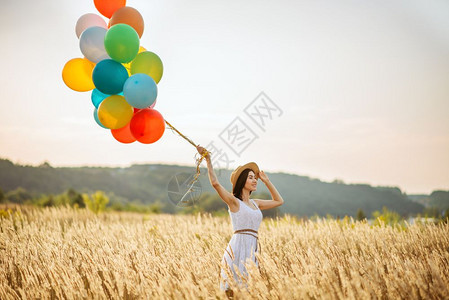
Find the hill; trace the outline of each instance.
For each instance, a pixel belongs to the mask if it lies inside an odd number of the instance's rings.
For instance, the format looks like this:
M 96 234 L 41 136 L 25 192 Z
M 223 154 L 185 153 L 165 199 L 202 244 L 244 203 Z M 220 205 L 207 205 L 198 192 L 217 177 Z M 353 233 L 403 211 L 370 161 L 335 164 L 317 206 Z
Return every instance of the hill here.
M 196 168 L 176 165 L 150 164 L 146 165 L 134 165 L 125 168 L 103 167 L 53 167 L 47 163 L 40 166 L 28 166 L 13 164 L 10 160 L 0 159 L 0 188 L 6 193 L 22 187 L 32 195 L 61 193 L 71 188 L 79 192 L 92 192 L 100 189 L 114 196 L 114 201 L 125 202 L 133 201 L 148 204 L 157 202 L 164 203 L 163 211 L 171 213 L 178 208 L 171 204 L 167 195 L 167 187 L 170 180 L 176 175 L 182 173 L 194 174 Z M 366 215 L 370 216 L 373 211 L 382 210 L 384 206 L 405 216 L 422 212 L 424 208 L 422 204 L 411 201 L 398 187 L 375 187 L 365 184 L 348 184 L 338 181 L 329 183 L 304 176 L 282 173 L 267 173 L 270 179 L 280 192 L 286 203 L 280 207 L 280 212 L 292 214 L 299 216 L 325 215 L 342 216 L 346 215 L 355 216 L 358 209 L 362 209 Z M 203 193 L 215 193 L 208 180 L 206 169 L 202 167 L 200 181 Z M 231 185 L 229 181 L 231 170 L 217 170 L 218 179 L 226 189 L 231 190 Z M 267 196 L 268 191 L 260 180 L 257 193 Z
M 449 209 L 449 191 L 443 191 L 437 190 L 439 191 L 434 191 L 427 197 L 423 199 L 423 201 L 427 207 L 435 207 L 441 210 L 444 210 Z

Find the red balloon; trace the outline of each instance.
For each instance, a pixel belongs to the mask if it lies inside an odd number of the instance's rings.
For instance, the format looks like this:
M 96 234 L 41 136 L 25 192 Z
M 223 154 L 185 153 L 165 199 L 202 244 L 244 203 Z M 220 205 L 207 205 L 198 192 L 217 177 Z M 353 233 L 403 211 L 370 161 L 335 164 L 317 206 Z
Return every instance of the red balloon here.
M 104 16 L 108 18 L 111 18 L 114 12 L 120 8 L 125 6 L 126 4 L 126 0 L 94 0 L 94 4 L 98 11 Z
M 117 129 L 111 129 L 111 132 L 114 138 L 118 141 L 125 144 L 132 143 L 136 141 L 136 139 L 132 134 L 130 128 L 130 123 L 127 124 L 127 125 L 121 128 Z
M 151 108 L 145 108 L 136 113 L 133 117 L 130 122 L 130 127 L 132 135 L 140 142 L 146 144 L 154 143 L 161 138 L 165 130 L 165 123 L 164 119 L 160 113 L 156 110 Z

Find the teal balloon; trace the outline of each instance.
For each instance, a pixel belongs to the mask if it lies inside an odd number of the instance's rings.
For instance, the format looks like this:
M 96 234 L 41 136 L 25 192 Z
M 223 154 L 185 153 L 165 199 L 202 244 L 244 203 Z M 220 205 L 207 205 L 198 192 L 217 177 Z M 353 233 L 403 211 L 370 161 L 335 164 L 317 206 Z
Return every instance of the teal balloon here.
M 101 92 L 97 89 L 93 89 L 91 95 L 91 100 L 94 106 L 98 109 L 99 106 L 104 99 L 110 96 L 109 94 L 105 94 Z M 123 92 L 122 92 L 118 94 L 121 95 L 123 95 Z
M 92 74 L 92 78 L 95 86 L 97 90 L 104 94 L 113 95 L 121 93 L 123 90 L 124 83 L 125 83 L 129 76 L 127 71 L 125 67 L 121 64 L 111 59 L 106 59 L 99 62 L 95 67 Z
M 94 114 L 94 118 L 97 124 L 102 127 L 106 129 L 109 129 L 103 125 L 100 121 L 98 115 L 98 111 L 96 107 L 94 110 L 93 116 Z
M 123 93 L 126 100 L 130 105 L 136 108 L 142 109 L 148 107 L 154 103 L 157 97 L 157 92 L 158 92 L 156 83 L 153 78 L 146 74 L 140 73 L 133 75 L 127 79 L 124 85 Z
M 102 101 L 106 98 L 110 96 L 111 95 L 105 94 L 101 92 L 97 89 L 93 89 L 91 95 L 91 99 L 94 106 L 98 109 L 99 106 Z
M 138 53 L 140 44 L 139 36 L 134 28 L 126 24 L 116 24 L 109 28 L 109 29 L 106 33 L 104 40 L 104 44 L 106 51 L 111 58 L 118 62 L 122 63 L 126 63 L 130 62 L 135 58 Z

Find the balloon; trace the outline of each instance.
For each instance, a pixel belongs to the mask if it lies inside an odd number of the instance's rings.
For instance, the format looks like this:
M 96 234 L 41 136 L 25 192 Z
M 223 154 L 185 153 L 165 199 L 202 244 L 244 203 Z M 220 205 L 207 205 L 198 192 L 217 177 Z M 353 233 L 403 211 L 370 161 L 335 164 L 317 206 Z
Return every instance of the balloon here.
M 165 122 L 161 114 L 157 110 L 149 108 L 145 108 L 136 113 L 133 117 L 130 123 L 130 128 L 133 135 L 139 142 L 146 144 L 154 143 L 161 138 L 165 130 Z
M 146 74 L 153 78 L 156 83 L 160 83 L 159 82 L 163 74 L 163 65 L 161 59 L 155 53 L 148 51 L 144 51 L 146 52 L 139 53 L 133 61 L 131 65 L 131 74 L 142 73 Z
M 112 95 L 106 94 L 105 94 L 101 92 L 97 89 L 93 89 L 92 92 L 91 96 L 92 104 L 97 108 L 98 108 L 101 102 L 106 98 Z M 123 92 L 122 92 L 117 95 L 123 95 Z
M 96 26 L 101 27 L 107 29 L 107 25 L 105 21 L 101 16 L 91 13 L 87 13 L 80 17 L 77 22 L 76 25 L 75 29 L 77 37 L 79 38 L 83 31 L 90 27 Z
M 93 89 L 92 91 L 91 98 L 93 105 L 97 108 L 98 108 L 101 102 L 106 98 L 110 96 L 109 94 L 105 94 L 101 92 L 97 89 Z
M 123 86 L 125 82 L 128 78 L 128 73 L 125 67 L 119 63 L 111 59 L 106 59 L 99 62 L 95 67 L 92 74 L 92 78 L 96 88 L 102 93 L 112 95 L 117 94 L 123 91 Z
M 123 96 L 119 95 L 112 95 L 102 101 L 98 109 L 98 116 L 101 123 L 108 128 L 112 129 L 116 129 L 124 127 L 130 121 L 133 116 L 133 108 L 128 104 Z
M 108 59 L 110 58 L 107 53 L 104 46 L 104 39 L 107 29 L 101 27 L 93 26 L 95 27 L 90 27 L 83 31 L 83 33 L 81 34 L 79 43 L 81 51 L 86 58 L 95 63 L 97 63 L 104 59 Z
M 134 60 L 128 63 L 124 63 L 122 64 L 128 71 L 129 76 L 131 76 L 131 71 L 130 73 L 131 65 Z M 144 47 L 140 46 L 139 49 L 138 53 L 140 53 L 146 51 L 146 49 Z
M 108 18 L 112 18 L 111 17 L 116 10 L 126 5 L 126 0 L 94 0 L 94 4 L 98 11 L 104 16 Z
M 136 56 L 139 50 L 139 46 L 140 42 L 139 37 L 136 31 L 130 26 L 126 24 L 116 24 L 110 28 L 107 32 L 105 36 L 104 42 L 105 48 L 107 52 L 110 57 L 118 62 L 125 63 L 132 61 Z
M 109 21 L 109 26 L 114 26 L 112 25 L 123 23 L 121 24 L 126 24 L 130 26 L 135 29 L 135 30 L 141 39 L 144 29 L 144 22 L 143 18 L 139 12 L 135 9 L 131 7 L 126 6 L 118 9 L 114 13 Z
M 134 111 L 134 114 L 140 111 L 141 109 L 133 107 Z M 153 104 L 150 105 L 149 108 L 154 108 L 155 105 L 157 101 L 156 99 L 153 103 Z
M 96 107 L 94 110 L 93 116 L 94 114 L 94 118 L 97 124 L 102 127 L 106 129 L 109 129 L 103 125 L 100 121 L 98 115 L 98 111 Z
M 122 143 L 131 143 L 136 141 L 136 139 L 132 134 L 130 128 L 130 123 L 128 123 L 128 124 L 121 128 L 117 129 L 111 129 L 111 132 L 114 138 L 118 141 Z
M 124 96 L 127 102 L 134 107 L 142 109 L 148 107 L 153 104 L 157 97 L 157 86 L 154 80 L 149 76 L 145 74 L 139 73 L 133 75 L 127 79 L 124 85 L 123 90 Z
M 62 77 L 64 82 L 67 86 L 73 90 L 80 92 L 89 91 L 95 88 L 94 84 L 92 80 L 92 72 L 94 68 L 94 64 L 86 58 L 76 58 L 68 61 L 65 65 L 62 71 Z

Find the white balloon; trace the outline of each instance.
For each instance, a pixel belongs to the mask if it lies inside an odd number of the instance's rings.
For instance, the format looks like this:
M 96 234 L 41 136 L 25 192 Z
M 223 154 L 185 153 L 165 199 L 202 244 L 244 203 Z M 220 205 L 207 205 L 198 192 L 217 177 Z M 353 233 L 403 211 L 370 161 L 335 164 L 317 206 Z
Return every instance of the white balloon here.
M 82 15 L 77 21 L 75 29 L 77 37 L 79 38 L 83 31 L 90 27 L 96 26 L 106 28 L 107 30 L 107 25 L 105 20 L 100 16 L 93 13 L 89 13 Z
M 93 26 L 95 27 L 90 27 L 83 31 L 80 37 L 80 41 L 79 42 L 81 51 L 86 58 L 92 62 L 97 63 L 102 60 L 110 58 L 105 49 L 104 43 L 104 39 L 107 29 L 101 27 Z

